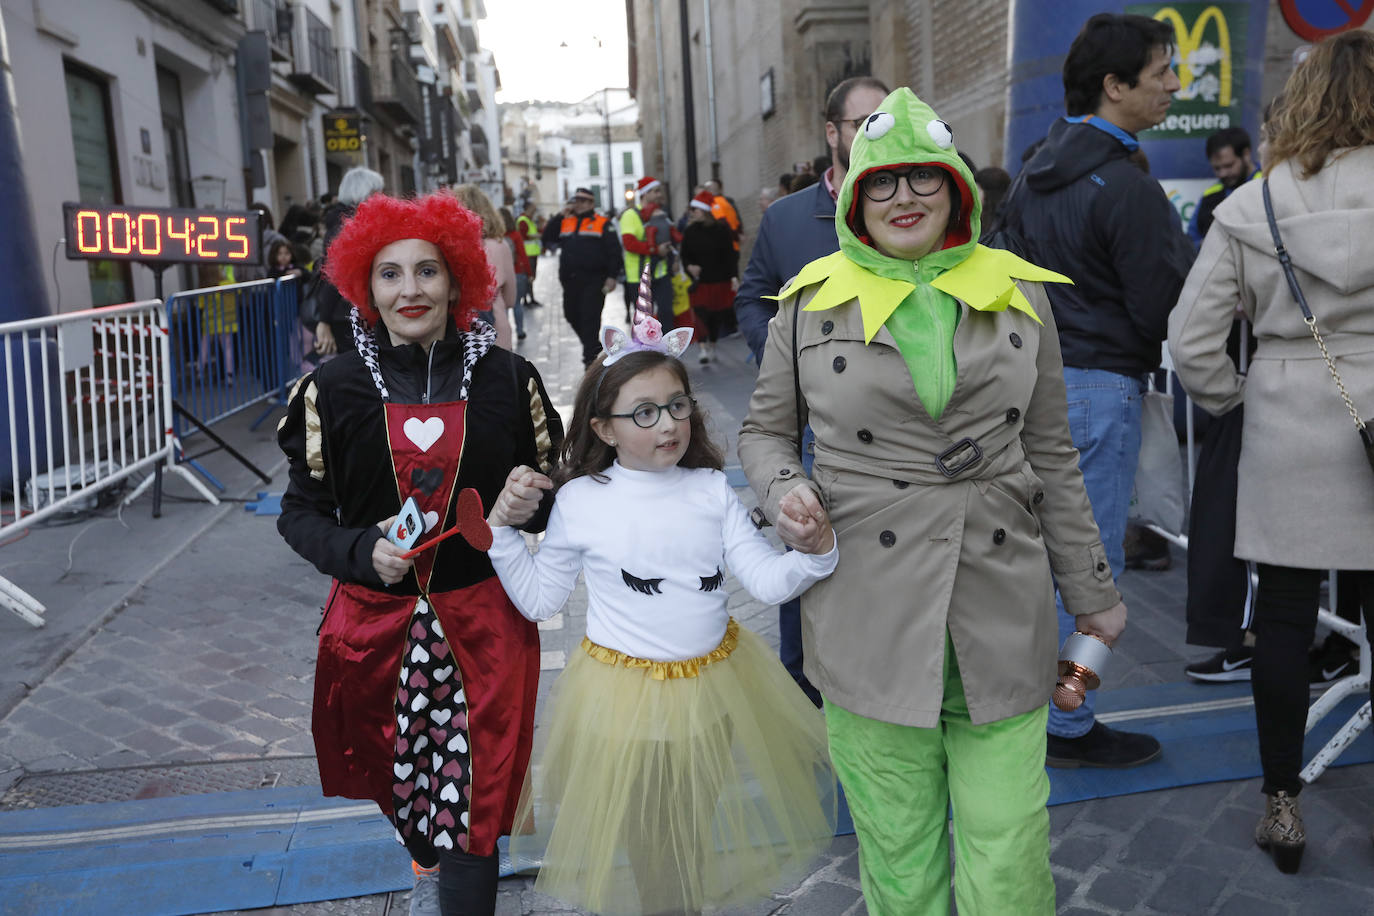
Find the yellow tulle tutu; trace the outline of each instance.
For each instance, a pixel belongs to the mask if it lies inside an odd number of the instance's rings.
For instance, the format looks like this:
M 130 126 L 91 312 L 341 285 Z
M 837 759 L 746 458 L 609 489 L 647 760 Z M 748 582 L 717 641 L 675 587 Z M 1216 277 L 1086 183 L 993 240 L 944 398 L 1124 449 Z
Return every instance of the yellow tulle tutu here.
M 603 914 L 686 913 L 764 897 L 774 888 L 800 877 L 834 837 L 836 787 L 828 756 L 824 722 L 761 639 L 731 621 L 720 647 L 702 658 L 668 663 L 634 659 L 586 640 L 554 685 L 536 742 L 532 772 L 522 794 L 510 851 L 517 860 L 543 860 L 535 890 Z

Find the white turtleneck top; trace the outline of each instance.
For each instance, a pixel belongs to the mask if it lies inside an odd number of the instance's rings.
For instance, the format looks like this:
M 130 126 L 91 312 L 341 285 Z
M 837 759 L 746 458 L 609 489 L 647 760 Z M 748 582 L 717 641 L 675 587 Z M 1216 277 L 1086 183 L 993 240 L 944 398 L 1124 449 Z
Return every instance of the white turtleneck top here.
M 595 643 L 640 658 L 658 661 L 679 660 L 705 655 L 721 642 L 728 620 L 724 570 L 731 571 L 755 599 L 773 605 L 792 599 L 832 572 L 838 563 L 838 543 L 824 556 L 777 551 L 757 529 L 722 472 L 706 469 L 630 470 L 616 462 L 604 472 L 608 483 L 582 476 L 559 489 L 543 541 L 533 556 L 515 528 L 497 527 L 489 556 L 513 604 L 530 620 L 545 620 L 560 610 L 575 586 L 579 571 L 585 571 L 588 595 L 586 635 Z

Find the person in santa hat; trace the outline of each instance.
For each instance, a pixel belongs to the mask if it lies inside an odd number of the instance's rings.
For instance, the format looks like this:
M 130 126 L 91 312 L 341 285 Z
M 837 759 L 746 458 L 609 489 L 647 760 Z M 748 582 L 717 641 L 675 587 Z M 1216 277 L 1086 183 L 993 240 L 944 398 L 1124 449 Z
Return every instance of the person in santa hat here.
M 672 274 L 673 243 L 677 241 L 666 208 L 666 190 L 660 181 L 651 176 L 644 176 L 637 182 L 638 208 L 629 208 L 620 216 L 619 225 L 626 278 L 641 277 L 646 266 L 650 269 L 651 287 L 658 320 L 666 331 L 674 327 L 672 303 L 673 299 Z M 627 294 L 633 288 L 627 283 Z

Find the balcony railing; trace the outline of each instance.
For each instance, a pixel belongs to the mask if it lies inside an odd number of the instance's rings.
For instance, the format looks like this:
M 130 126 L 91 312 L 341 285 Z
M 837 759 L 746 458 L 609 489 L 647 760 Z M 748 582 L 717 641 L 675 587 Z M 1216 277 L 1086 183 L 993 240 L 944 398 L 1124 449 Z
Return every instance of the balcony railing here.
M 399 54 L 390 54 L 385 83 L 379 79 L 375 88 L 375 101 L 378 108 L 395 120 L 417 126 L 421 124 L 423 116 L 423 107 L 420 87 L 417 77 L 406 61 Z
M 297 8 L 299 18 L 293 31 L 293 63 L 290 79 L 305 91 L 315 95 L 334 93 L 338 86 L 337 60 L 332 40 L 332 31 L 321 19 L 304 6 Z
M 252 30 L 267 32 L 273 62 L 290 60 L 290 36 L 292 19 L 291 11 L 278 0 L 252 0 Z

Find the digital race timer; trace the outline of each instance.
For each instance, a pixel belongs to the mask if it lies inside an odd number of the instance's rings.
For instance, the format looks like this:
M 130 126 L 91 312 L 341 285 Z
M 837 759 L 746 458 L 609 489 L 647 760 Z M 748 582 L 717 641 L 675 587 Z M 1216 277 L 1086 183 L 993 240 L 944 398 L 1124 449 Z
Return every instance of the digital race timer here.
M 258 211 L 207 211 L 179 208 L 113 207 L 63 203 L 66 240 L 66 254 L 69 259 L 109 259 L 138 261 L 148 263 L 197 262 L 258 264 L 262 259 Z

